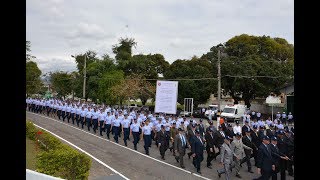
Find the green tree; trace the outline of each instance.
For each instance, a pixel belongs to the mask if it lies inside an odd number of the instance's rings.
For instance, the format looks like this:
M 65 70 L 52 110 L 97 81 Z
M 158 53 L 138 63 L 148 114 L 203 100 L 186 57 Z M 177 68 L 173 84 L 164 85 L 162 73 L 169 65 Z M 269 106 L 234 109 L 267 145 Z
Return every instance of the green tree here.
M 43 85 L 40 78 L 41 74 L 41 70 L 38 67 L 36 62 L 32 61 L 27 61 L 26 64 L 26 90 L 27 96 L 31 95 L 32 94 L 38 93 Z
M 251 106 L 250 101 L 256 97 L 267 97 L 271 92 L 278 93 L 274 90 L 286 82 L 292 80 L 294 69 L 294 49 L 293 45 L 288 43 L 285 39 L 279 38 L 271 38 L 268 36 L 251 36 L 244 34 L 233 37 L 225 43 L 224 51 L 227 55 L 227 57 L 221 60 L 222 88 L 224 92 L 232 96 L 236 100 L 243 99 L 248 108 Z M 270 76 L 268 77 L 250 77 L 252 76 Z
M 168 62 L 164 59 L 163 55 L 159 54 L 150 55 L 152 54 L 150 54 L 146 55 L 140 54 L 138 55 L 134 55 L 128 64 L 128 68 L 127 71 L 131 74 L 139 74 L 148 79 L 156 79 L 158 78 L 158 74 L 163 74 L 169 67 L 170 66 Z
M 36 58 L 35 56 L 31 55 L 31 42 L 30 41 L 26 41 L 26 61 L 29 61 Z
M 119 68 L 125 72 L 125 75 L 127 75 L 130 73 L 130 69 L 128 66 L 129 63 L 132 57 L 132 47 L 136 47 L 137 44 L 133 38 L 120 38 L 119 40 L 119 44 L 116 44 L 112 46 L 112 50 L 115 55 L 116 62 Z
M 191 60 L 182 60 L 178 59 L 171 64 L 169 68 L 164 74 L 165 79 L 191 79 L 212 78 L 217 76 L 212 74 L 212 66 L 209 61 L 203 60 L 194 56 Z M 194 102 L 195 106 L 202 103 L 206 103 L 212 93 L 216 91 L 217 86 L 217 81 L 214 79 L 204 79 L 200 80 L 183 80 L 179 81 L 178 90 L 178 102 L 183 105 L 184 101 L 184 98 L 194 98 Z
M 66 96 L 72 93 L 72 88 L 73 78 L 72 74 L 66 73 L 68 72 L 58 71 L 60 72 L 56 71 L 58 72 L 51 73 L 51 82 L 53 91 L 57 92 L 57 96 L 59 97 L 63 97 L 65 100 L 65 96 Z
M 112 93 L 111 88 L 116 85 L 121 83 L 124 79 L 124 74 L 122 70 L 114 70 L 110 71 L 107 71 L 103 74 L 101 79 L 99 81 L 99 86 L 98 91 L 99 97 L 98 95 L 100 101 L 108 104 L 112 104 L 112 105 L 117 103 L 117 97 Z

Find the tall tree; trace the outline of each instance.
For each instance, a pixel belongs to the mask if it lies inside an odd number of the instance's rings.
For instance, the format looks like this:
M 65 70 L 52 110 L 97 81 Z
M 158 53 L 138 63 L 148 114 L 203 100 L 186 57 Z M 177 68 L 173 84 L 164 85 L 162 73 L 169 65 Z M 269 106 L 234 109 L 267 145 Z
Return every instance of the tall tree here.
M 30 41 L 26 41 L 26 61 L 29 61 L 36 58 L 35 56 L 31 55 L 31 42 Z
M 196 107 L 199 104 L 207 102 L 207 101 L 212 93 L 215 92 L 217 87 L 216 84 L 217 81 L 214 79 L 201 79 L 204 78 L 212 78 L 217 76 L 213 75 L 212 66 L 209 61 L 206 61 L 196 57 L 194 57 L 190 60 L 182 60 L 178 59 L 171 64 L 169 68 L 164 74 L 165 79 L 200 79 L 198 80 L 179 80 L 178 91 L 178 102 L 183 105 L 184 101 L 184 98 L 194 98 L 194 103 Z
M 41 70 L 38 67 L 36 62 L 32 61 L 27 61 L 26 64 L 26 90 L 27 96 L 31 95 L 32 94 L 38 93 L 43 85 L 40 78 L 41 74 Z
M 66 72 L 61 71 L 57 71 L 53 73 L 51 73 L 51 82 L 53 91 L 57 92 L 57 96 L 59 97 L 63 97 L 65 99 L 68 94 L 69 96 L 72 92 L 72 88 L 70 88 L 73 82 L 73 78 L 72 74 L 70 74 Z
M 120 38 L 119 40 L 119 44 L 116 44 L 112 46 L 112 50 L 115 55 L 116 62 L 118 65 L 120 69 L 124 71 L 126 75 L 129 74 L 130 70 L 128 67 L 128 65 L 132 57 L 132 48 L 135 47 L 136 47 L 137 43 L 133 38 Z
M 268 36 L 251 36 L 244 34 L 241 35 L 233 37 L 225 43 L 225 52 L 229 57 L 221 60 L 222 88 L 236 100 L 243 99 L 248 108 L 251 106 L 250 101 L 256 97 L 267 97 L 271 92 L 280 93 L 275 91 L 275 90 L 286 82 L 291 81 L 293 77 L 294 51 L 293 45 L 288 43 L 284 38 L 271 38 Z M 255 77 L 257 76 L 266 76 L 264 77 Z

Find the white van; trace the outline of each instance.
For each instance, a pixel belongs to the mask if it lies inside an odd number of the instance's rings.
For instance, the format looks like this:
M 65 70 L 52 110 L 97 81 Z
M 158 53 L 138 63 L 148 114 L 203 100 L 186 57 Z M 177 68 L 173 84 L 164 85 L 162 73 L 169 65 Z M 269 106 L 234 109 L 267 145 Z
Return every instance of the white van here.
M 224 108 L 222 114 L 221 112 L 221 117 L 226 118 L 227 120 L 227 122 L 235 122 L 233 121 L 238 120 L 240 121 L 242 116 L 246 110 L 246 105 L 236 104 L 234 105 L 226 105 Z

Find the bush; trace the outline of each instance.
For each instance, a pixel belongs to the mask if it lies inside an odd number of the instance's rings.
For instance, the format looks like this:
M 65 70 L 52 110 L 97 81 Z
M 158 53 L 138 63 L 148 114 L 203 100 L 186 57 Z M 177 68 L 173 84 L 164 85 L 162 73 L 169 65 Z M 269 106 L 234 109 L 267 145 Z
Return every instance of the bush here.
M 26 121 L 26 137 L 27 137 L 31 140 L 35 140 L 36 135 L 37 131 L 37 129 L 33 124 L 31 121 Z
M 66 179 L 88 179 L 90 167 L 91 167 L 91 160 L 88 156 L 83 153 L 79 153 L 78 151 L 73 149 L 68 146 L 63 144 L 60 148 L 55 150 L 49 151 L 45 151 L 39 154 L 37 157 L 36 167 L 38 172 L 39 172 Z
M 91 161 L 90 157 L 83 153 L 81 153 L 67 145 L 62 143 L 61 141 L 49 133 L 45 131 L 39 129 L 35 127 L 33 123 L 27 120 L 26 125 L 26 134 L 29 139 L 34 140 L 36 139 L 36 135 L 39 130 L 43 133 L 38 136 L 39 141 L 45 145 L 40 147 L 45 151 L 40 152 L 36 157 L 36 171 L 42 173 L 61 178 L 68 179 L 88 179 L 90 167 L 91 167 Z

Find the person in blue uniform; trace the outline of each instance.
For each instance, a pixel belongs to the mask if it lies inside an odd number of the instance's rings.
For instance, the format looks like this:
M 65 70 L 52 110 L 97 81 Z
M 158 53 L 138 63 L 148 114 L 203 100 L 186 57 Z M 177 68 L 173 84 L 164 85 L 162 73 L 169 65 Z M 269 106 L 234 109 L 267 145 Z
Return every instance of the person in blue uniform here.
M 140 131 L 141 127 L 136 118 L 134 118 L 134 120 L 132 124 L 130 126 L 130 133 L 133 137 L 133 139 L 134 149 L 137 150 L 137 144 L 139 143 L 140 137 Z

